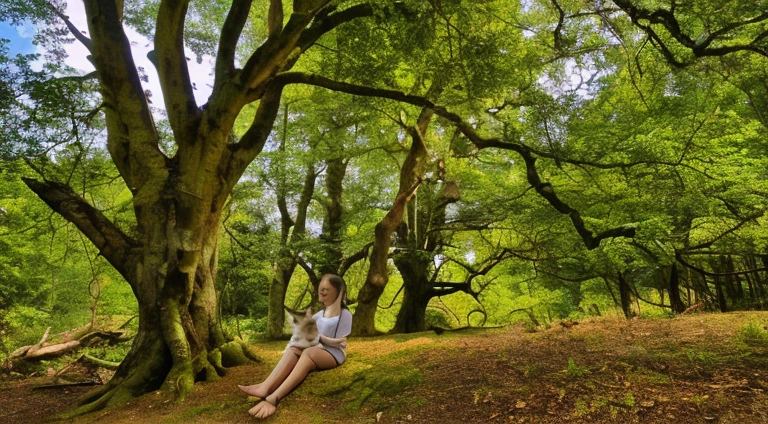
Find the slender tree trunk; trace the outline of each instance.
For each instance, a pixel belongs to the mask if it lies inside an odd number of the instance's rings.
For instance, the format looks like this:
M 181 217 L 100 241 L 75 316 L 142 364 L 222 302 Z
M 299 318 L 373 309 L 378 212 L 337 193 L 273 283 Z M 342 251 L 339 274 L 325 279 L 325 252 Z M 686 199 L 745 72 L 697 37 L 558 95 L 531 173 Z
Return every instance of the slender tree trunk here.
M 718 306 L 721 312 L 727 312 L 727 304 L 720 277 L 714 277 L 714 282 L 716 291 Z
M 279 339 L 284 337 L 284 308 L 287 289 L 297 264 L 295 256 L 288 248 L 284 248 L 280 256 L 276 261 L 274 267 L 274 275 L 270 286 L 268 304 L 268 312 L 266 333 L 269 339 Z
M 679 275 L 676 263 L 673 263 L 670 273 L 669 286 L 669 296 L 671 308 L 673 312 L 677 313 L 681 313 L 686 309 L 680 297 L 679 282 Z
M 626 319 L 631 319 L 634 315 L 631 308 L 631 290 L 629 286 L 624 277 L 623 273 L 619 272 L 618 275 L 619 290 L 621 302 L 621 307 Z
M 342 201 L 343 189 L 343 180 L 345 176 L 347 167 L 347 162 L 342 158 L 334 158 L 326 161 L 326 188 L 328 199 L 326 206 L 326 213 L 324 218 L 322 232 L 320 238 L 323 243 L 324 258 L 318 265 L 318 269 L 321 275 L 331 273 L 335 274 L 338 273 L 342 262 L 343 252 L 341 247 L 343 227 L 343 218 L 344 210 Z

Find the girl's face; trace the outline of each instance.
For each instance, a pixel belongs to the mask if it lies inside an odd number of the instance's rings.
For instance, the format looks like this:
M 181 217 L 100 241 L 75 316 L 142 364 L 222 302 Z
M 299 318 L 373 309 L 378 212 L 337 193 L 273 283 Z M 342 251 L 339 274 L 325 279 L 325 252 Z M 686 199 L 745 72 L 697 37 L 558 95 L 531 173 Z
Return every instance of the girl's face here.
M 323 279 L 320 283 L 318 288 L 318 292 L 319 300 L 327 307 L 333 304 L 337 298 L 338 292 L 336 289 L 327 279 Z

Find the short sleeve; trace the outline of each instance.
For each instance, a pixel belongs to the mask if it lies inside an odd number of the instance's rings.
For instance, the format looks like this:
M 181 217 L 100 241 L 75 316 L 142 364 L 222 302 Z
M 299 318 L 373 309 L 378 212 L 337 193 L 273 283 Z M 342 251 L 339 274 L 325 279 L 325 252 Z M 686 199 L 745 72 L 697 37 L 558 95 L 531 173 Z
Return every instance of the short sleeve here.
M 336 332 L 335 338 L 339 338 L 346 337 L 351 333 L 352 325 L 352 316 L 351 312 L 347 309 L 342 309 L 339 319 L 339 323 Z

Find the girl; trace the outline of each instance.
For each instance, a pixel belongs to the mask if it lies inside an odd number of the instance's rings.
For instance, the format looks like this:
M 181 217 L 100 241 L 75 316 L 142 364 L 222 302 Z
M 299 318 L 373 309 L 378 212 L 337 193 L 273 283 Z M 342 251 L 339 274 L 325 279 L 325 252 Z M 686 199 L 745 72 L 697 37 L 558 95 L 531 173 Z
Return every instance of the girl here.
M 273 414 L 280 401 L 302 383 L 309 373 L 317 370 L 322 371 L 334 368 L 342 364 L 346 357 L 346 339 L 351 331 L 352 323 L 352 315 L 345 305 L 346 285 L 341 277 L 331 274 L 325 274 L 318 287 L 319 300 L 325 305 L 324 309 L 314 315 L 320 334 L 320 344 L 304 349 L 292 346 L 287 349 L 278 363 L 266 380 L 259 384 L 247 386 L 237 386 L 246 393 L 263 400 L 249 410 L 250 414 L 258 418 L 265 418 Z

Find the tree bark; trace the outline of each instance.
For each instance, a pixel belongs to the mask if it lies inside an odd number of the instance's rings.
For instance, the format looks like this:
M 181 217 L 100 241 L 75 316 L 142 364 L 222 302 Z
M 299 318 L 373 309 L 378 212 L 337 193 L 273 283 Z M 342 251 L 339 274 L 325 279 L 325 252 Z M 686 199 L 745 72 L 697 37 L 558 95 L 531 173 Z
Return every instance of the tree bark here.
M 427 306 L 433 295 L 427 271 L 432 257 L 423 255 L 424 252 L 411 250 L 405 253 L 396 255 L 394 261 L 403 280 L 404 288 L 403 301 L 397 316 L 395 325 L 391 333 L 412 333 L 426 330 L 426 324 L 425 319 Z
M 681 313 L 685 310 L 685 306 L 681 300 L 679 286 L 679 275 L 676 262 L 671 267 L 670 273 L 669 286 L 669 293 L 670 305 L 673 312 L 677 313 Z M 662 303 L 663 305 L 663 298 Z
M 341 266 L 343 255 L 341 247 L 344 209 L 342 204 L 343 186 L 343 181 L 346 173 L 347 163 L 343 158 L 334 158 L 326 160 L 326 189 L 328 198 L 325 208 L 326 213 L 324 217 L 322 231 L 320 238 L 323 244 L 323 260 L 317 265 L 320 275 L 332 273 L 337 274 Z
M 626 319 L 633 318 L 634 314 L 631 308 L 631 290 L 626 281 L 622 272 L 618 272 L 618 281 L 621 304 L 621 307 Z

